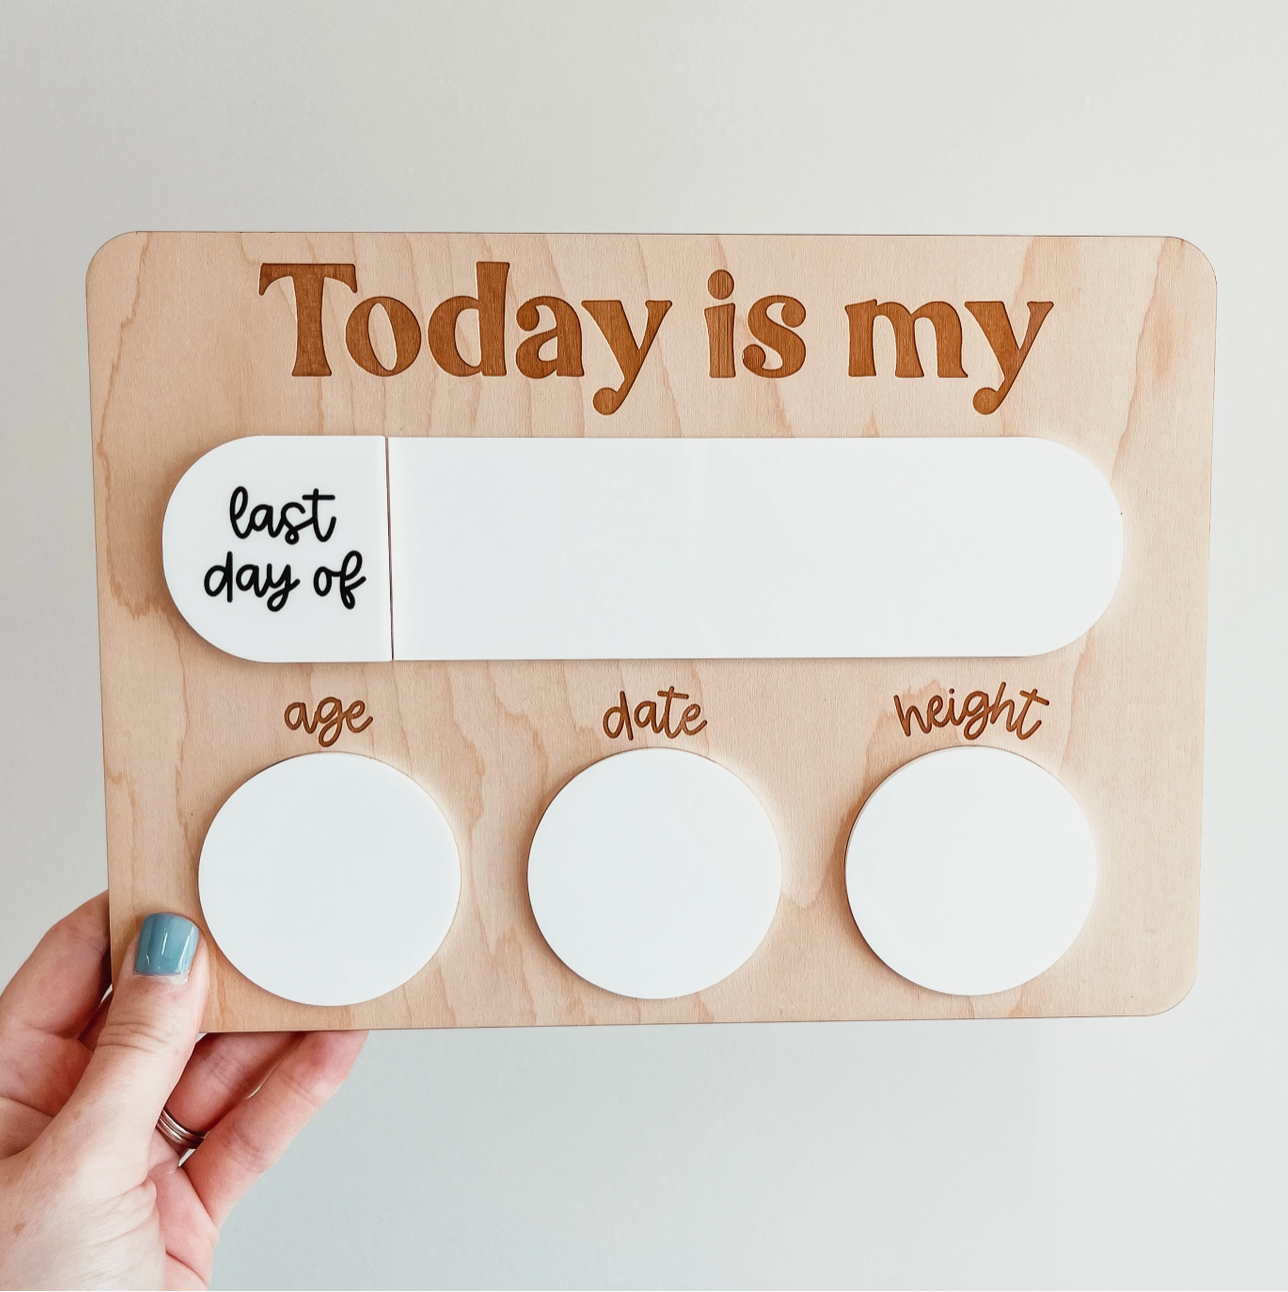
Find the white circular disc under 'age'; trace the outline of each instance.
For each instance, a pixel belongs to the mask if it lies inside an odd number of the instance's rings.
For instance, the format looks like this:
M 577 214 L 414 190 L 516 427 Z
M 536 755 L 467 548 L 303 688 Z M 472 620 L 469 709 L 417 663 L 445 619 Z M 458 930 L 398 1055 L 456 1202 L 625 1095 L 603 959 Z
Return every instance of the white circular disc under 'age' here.
M 645 999 L 672 998 L 703 990 L 730 975 L 752 955 L 773 922 L 781 889 L 781 861 L 776 837 L 766 812 L 751 791 L 733 773 L 699 755 L 676 750 L 646 748 L 608 757 L 575 776 L 550 803 L 535 833 L 529 856 L 528 883 L 533 912 L 544 937 L 561 960 L 582 978 L 619 995 Z
M 992 748 L 956 748 L 923 755 L 892 773 L 869 797 L 853 827 L 847 848 L 846 883 L 852 912 L 869 947 L 893 970 L 917 984 L 947 994 L 982 995 L 1018 987 L 1053 965 L 1073 943 L 1089 914 L 1096 883 L 1095 843 L 1087 820 L 1069 792 L 1045 770 L 1018 754 Z
M 451 829 L 433 799 L 406 775 L 376 760 L 352 754 L 311 754 L 276 763 L 241 785 L 221 807 L 207 833 L 199 862 L 199 894 L 206 922 L 221 951 L 251 982 L 284 999 L 312 1005 L 350 1005 L 385 994 L 412 978 L 438 949 L 452 923 L 459 896 L 461 866 Z

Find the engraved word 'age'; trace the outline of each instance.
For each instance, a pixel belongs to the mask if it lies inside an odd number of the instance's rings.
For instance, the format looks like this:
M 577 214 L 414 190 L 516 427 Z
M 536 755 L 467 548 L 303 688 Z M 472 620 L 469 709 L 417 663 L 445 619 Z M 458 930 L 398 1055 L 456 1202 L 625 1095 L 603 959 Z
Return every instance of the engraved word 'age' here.
M 319 746 L 328 747 L 335 743 L 345 725 L 351 733 L 360 733 L 370 726 L 374 720 L 369 714 L 363 722 L 357 722 L 365 714 L 365 702 L 356 700 L 346 708 L 338 697 L 328 696 L 319 701 L 310 717 L 309 709 L 304 702 L 293 702 L 284 710 L 284 720 L 288 729 L 297 730 L 302 727 L 310 736 L 316 732 Z

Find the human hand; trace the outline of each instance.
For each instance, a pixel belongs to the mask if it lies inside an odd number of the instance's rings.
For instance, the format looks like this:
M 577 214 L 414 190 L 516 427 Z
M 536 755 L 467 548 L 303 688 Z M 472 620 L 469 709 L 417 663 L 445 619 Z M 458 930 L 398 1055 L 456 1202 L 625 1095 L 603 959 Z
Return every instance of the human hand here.
M 220 1226 L 238 1200 L 340 1086 L 361 1049 L 365 1032 L 219 1034 L 197 1040 L 209 986 L 209 956 L 194 925 L 177 915 L 150 916 L 109 998 L 107 894 L 100 894 L 52 927 L 0 997 L 0 1288 L 149 1287 L 194 1288 L 207 1286 Z M 185 1161 L 155 1127 L 163 1108 L 190 1131 L 209 1131 L 205 1140 Z

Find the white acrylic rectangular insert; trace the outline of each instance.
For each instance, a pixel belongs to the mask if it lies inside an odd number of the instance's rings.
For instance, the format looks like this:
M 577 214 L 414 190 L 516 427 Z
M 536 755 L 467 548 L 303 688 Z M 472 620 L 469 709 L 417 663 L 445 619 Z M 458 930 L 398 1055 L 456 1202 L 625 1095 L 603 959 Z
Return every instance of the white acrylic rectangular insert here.
M 1122 519 L 1107 481 L 1076 452 L 1042 439 L 1039 438 L 643 439 L 394 438 L 388 441 L 394 659 L 447 660 L 1013 656 L 1045 653 L 1081 637 L 1106 608 L 1117 585 L 1122 559 Z

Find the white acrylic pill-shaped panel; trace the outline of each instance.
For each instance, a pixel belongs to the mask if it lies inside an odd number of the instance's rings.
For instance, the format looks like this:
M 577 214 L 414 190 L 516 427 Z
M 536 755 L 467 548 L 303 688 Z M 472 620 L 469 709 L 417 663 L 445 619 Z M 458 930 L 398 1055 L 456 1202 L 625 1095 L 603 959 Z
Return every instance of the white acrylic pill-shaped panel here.
M 925 987 L 952 995 L 983 995 L 1018 987 L 1053 965 L 1073 944 L 1089 913 L 1096 885 L 1096 852 L 1092 832 L 1077 802 L 1055 778 L 1026 758 L 1002 749 L 972 747 L 943 750 L 922 756 L 896 770 L 870 795 L 853 826 L 846 853 L 846 884 L 853 915 L 868 945 L 892 970 Z
M 750 789 L 728 770 L 699 755 L 671 749 L 645 749 L 617 754 L 594 764 L 567 783 L 546 809 L 531 844 L 528 871 L 529 896 L 540 931 L 561 960 L 584 979 L 618 995 L 647 999 L 679 997 L 710 987 L 741 967 L 761 943 L 774 918 L 781 887 L 781 861 L 775 833 L 765 811 Z
M 221 951 L 241 973 L 268 992 L 302 1004 L 335 1006 L 355 1004 L 390 992 L 414 976 L 436 952 L 452 924 L 460 891 L 460 861 L 451 828 L 430 796 L 405 774 L 375 760 L 351 754 L 308 754 L 272 765 L 240 786 L 219 809 L 205 837 L 199 864 L 199 894 L 204 918 Z
M 198 634 L 232 654 L 265 661 L 379 660 L 393 658 L 433 660 L 1022 656 L 1048 652 L 1079 638 L 1113 598 L 1122 563 L 1122 520 L 1109 485 L 1087 461 L 1063 446 L 1042 439 L 647 439 L 399 438 L 388 441 L 388 527 L 383 439 L 302 436 L 235 440 L 208 453 L 185 474 L 169 500 L 163 537 L 166 578 L 177 606 Z M 341 569 L 360 556 L 360 584 L 349 589 Z M 292 524 L 273 537 L 287 507 Z
M 377 661 L 391 659 L 385 440 L 381 437 L 277 436 L 234 439 L 208 452 L 186 471 L 170 497 L 163 525 L 163 563 L 167 584 L 180 613 L 203 638 L 227 653 L 256 661 Z
M 1049 440 L 998 438 L 607 439 L 391 439 L 389 447 L 395 659 L 795 658 L 834 657 L 1017 656 L 1048 652 L 1077 639 L 1095 623 L 1113 597 L 1122 564 L 1122 517 L 1106 480 L 1079 454 Z

